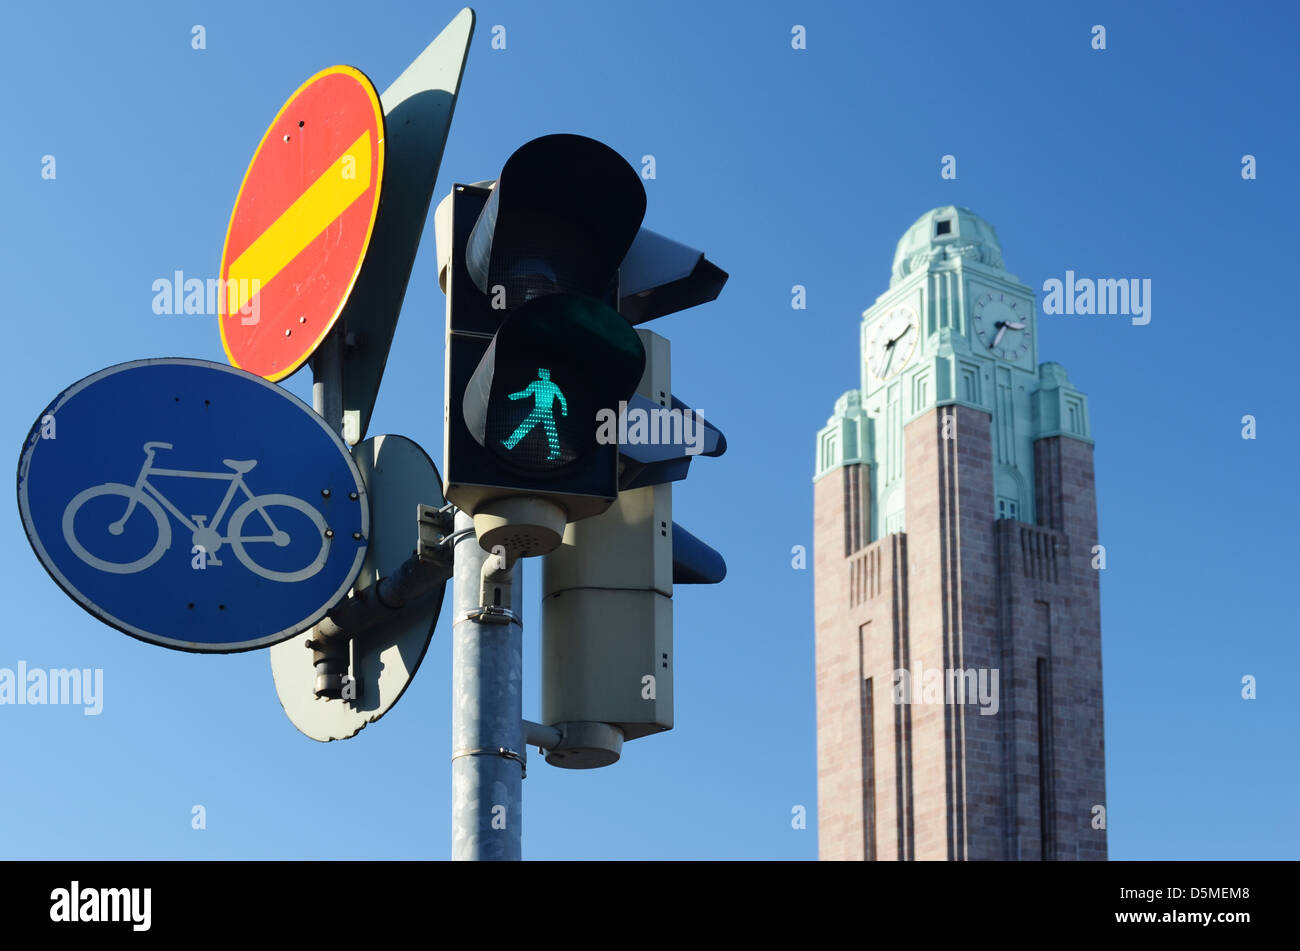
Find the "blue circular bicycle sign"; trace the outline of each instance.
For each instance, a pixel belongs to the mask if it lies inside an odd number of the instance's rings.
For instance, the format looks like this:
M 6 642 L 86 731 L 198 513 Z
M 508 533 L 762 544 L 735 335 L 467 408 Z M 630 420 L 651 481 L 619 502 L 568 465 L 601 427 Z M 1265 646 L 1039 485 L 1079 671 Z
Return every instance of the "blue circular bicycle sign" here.
M 207 361 L 178 358 L 135 361 L 101 370 L 66 389 L 43 411 L 28 436 L 18 465 L 18 503 L 26 534 L 41 563 L 66 593 L 94 616 L 128 634 L 170 648 L 202 652 L 233 652 L 272 645 L 312 626 L 347 594 L 361 568 L 369 537 L 369 506 L 361 476 L 346 446 L 310 408 L 282 388 L 247 372 Z

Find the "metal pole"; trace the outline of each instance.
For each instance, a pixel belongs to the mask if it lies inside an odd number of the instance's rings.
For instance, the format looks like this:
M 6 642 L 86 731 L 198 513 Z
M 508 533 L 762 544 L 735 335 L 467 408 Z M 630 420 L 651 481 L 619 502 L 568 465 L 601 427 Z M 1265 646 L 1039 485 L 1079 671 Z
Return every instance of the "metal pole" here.
M 335 433 L 341 434 L 343 409 L 343 331 L 341 325 L 336 324 L 311 357 L 313 409 Z M 340 699 L 349 674 L 350 646 L 348 635 L 328 637 L 319 626 L 314 631 L 312 646 L 314 663 L 317 673 L 315 691 L 317 698 Z
M 522 723 L 522 628 L 518 620 L 507 623 L 482 623 L 469 617 L 480 607 L 482 565 L 491 555 L 479 546 L 470 515 L 457 511 L 454 587 L 452 761 L 452 860 L 521 860 L 522 785 L 525 750 Z M 521 619 L 521 572 L 515 567 L 509 607 L 515 619 Z
M 335 433 L 342 433 L 343 401 L 343 388 L 342 383 L 344 351 L 344 343 L 341 325 L 337 325 L 322 342 L 311 359 L 311 366 L 313 377 L 313 410 L 321 416 Z

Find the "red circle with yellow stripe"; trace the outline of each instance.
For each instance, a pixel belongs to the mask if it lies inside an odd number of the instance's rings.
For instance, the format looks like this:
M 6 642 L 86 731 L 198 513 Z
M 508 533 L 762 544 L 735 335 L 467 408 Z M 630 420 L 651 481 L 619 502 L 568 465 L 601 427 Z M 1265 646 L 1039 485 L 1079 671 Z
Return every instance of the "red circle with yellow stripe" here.
M 384 116 L 378 94 L 367 76 L 351 66 L 336 66 L 321 71 L 304 83 L 281 108 L 256 150 L 236 198 L 225 241 L 220 274 L 219 319 L 223 347 L 231 364 L 276 382 L 300 368 L 333 327 L 348 298 L 364 260 L 378 212 L 385 154 Z

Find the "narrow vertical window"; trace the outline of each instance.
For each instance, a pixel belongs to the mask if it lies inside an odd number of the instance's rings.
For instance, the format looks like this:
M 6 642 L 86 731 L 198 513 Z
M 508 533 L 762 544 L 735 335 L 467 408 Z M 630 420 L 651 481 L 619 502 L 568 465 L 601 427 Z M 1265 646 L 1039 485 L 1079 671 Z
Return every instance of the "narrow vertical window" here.
M 864 860 L 872 861 L 876 859 L 875 826 L 874 719 L 873 679 L 868 677 L 863 681 L 862 702 L 862 733 L 864 850 Z
M 1053 815 L 1053 755 L 1052 706 L 1049 660 L 1040 656 L 1037 661 L 1039 806 L 1042 861 L 1053 860 L 1056 854 Z

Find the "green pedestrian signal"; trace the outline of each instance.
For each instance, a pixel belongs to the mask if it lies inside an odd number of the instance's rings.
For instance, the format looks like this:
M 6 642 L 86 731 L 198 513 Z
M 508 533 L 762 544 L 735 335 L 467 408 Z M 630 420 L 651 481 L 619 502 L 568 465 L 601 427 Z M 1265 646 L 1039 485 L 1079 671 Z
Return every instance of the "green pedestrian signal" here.
M 512 450 L 539 425 L 543 426 L 547 437 L 547 461 L 559 460 L 561 456 L 561 445 L 555 422 L 553 404 L 558 399 L 561 415 L 568 416 L 568 405 L 563 393 L 557 385 L 551 381 L 549 369 L 540 368 L 536 371 L 539 377 L 522 390 L 508 395 L 509 400 L 521 400 L 531 396 L 534 402 L 532 410 L 503 444 L 507 450 Z
M 461 416 L 479 451 L 467 450 L 471 456 L 486 455 L 498 461 L 496 477 L 531 481 L 540 494 L 552 494 L 561 482 L 611 498 L 616 494 L 617 445 L 602 445 L 597 441 L 599 412 L 606 407 L 615 410 L 630 395 L 627 381 L 644 368 L 644 350 L 634 328 L 603 302 L 581 295 L 559 293 L 533 298 L 508 315 L 479 359 L 463 390 Z

